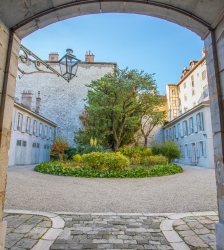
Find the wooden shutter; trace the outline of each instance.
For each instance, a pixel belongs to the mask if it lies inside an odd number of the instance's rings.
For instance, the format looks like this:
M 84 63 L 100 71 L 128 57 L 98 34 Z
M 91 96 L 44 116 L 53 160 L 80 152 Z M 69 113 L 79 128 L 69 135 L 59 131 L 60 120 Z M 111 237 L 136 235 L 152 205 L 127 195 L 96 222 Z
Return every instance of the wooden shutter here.
M 16 130 L 17 130 L 18 117 L 18 113 L 15 109 L 14 116 L 14 120 L 13 129 Z
M 22 125 L 21 132 L 25 132 L 26 131 L 26 127 L 27 117 L 28 116 L 24 115 L 22 117 Z
M 30 125 L 29 134 L 32 135 L 33 133 L 34 119 L 32 118 L 30 118 Z
M 193 116 L 193 124 L 194 132 L 197 133 L 198 132 L 197 125 L 197 120 L 196 116 L 197 115 Z
M 200 112 L 200 120 L 201 126 L 201 130 L 204 131 L 204 121 L 203 112 Z
M 37 123 L 36 128 L 36 136 L 39 137 L 40 129 L 40 122 L 38 121 L 36 121 L 36 125 Z
M 207 157 L 206 146 L 206 142 L 205 141 L 201 142 L 203 143 L 203 152 L 205 159 Z

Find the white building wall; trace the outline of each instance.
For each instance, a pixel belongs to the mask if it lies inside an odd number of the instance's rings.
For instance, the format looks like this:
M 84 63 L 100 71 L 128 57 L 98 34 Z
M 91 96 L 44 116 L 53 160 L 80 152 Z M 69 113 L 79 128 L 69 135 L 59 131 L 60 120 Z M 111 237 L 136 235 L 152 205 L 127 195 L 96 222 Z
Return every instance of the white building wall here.
M 79 119 L 79 115 L 83 112 L 85 103 L 84 99 L 87 97 L 88 88 L 85 86 L 91 83 L 92 80 L 97 80 L 114 69 L 115 64 L 111 63 L 80 63 L 77 73 L 77 77 L 73 78 L 69 83 L 62 78 L 57 76 L 57 75 L 45 73 L 41 73 L 25 75 L 20 79 L 17 76 L 16 92 L 15 96 L 20 102 L 21 98 L 21 93 L 25 90 L 30 90 L 34 93 L 33 100 L 33 110 L 35 107 L 35 96 L 40 90 L 41 101 L 40 114 L 49 119 L 57 124 L 58 135 L 66 137 L 71 147 L 74 146 L 74 132 L 83 126 L 82 125 Z M 19 67 L 26 72 L 36 71 L 35 67 L 29 63 L 30 65 L 19 63 Z M 60 72 L 59 64 L 52 64 L 51 66 Z M 19 72 L 18 75 L 22 75 Z
M 212 132 L 211 127 L 210 108 L 209 104 L 203 104 L 203 103 L 193 108 L 189 111 L 173 120 L 163 127 L 164 129 L 164 140 L 174 140 L 179 146 L 182 151 L 182 158 L 177 162 L 184 164 L 202 166 L 200 167 L 214 168 L 214 164 L 213 145 L 211 136 Z M 196 119 L 196 115 L 203 112 L 203 130 L 198 129 L 194 128 L 197 126 Z M 192 143 L 196 143 L 196 158 L 194 162 L 192 159 L 192 154 L 193 156 L 192 149 Z M 194 131 L 189 133 L 190 125 L 190 118 L 193 118 L 193 127 Z M 183 123 L 185 120 L 187 123 L 187 134 L 184 133 Z M 201 152 L 201 144 L 197 144 L 201 142 L 205 146 L 203 154 Z M 178 130 L 178 126 L 180 126 L 180 130 Z M 187 145 L 187 152 L 185 146 Z M 174 125 L 175 127 L 175 133 L 174 130 Z M 190 149 L 190 153 L 188 152 Z
M 56 125 L 36 115 L 28 110 L 23 108 L 19 108 L 17 104 L 17 107 L 14 106 L 13 116 L 12 121 L 12 129 L 10 145 L 9 156 L 9 166 L 16 165 L 16 158 L 20 152 L 20 147 L 18 151 L 17 142 L 19 140 L 23 142 L 25 141 L 26 146 L 21 145 L 23 151 L 24 157 L 25 155 L 23 164 L 19 164 L 17 165 L 29 164 L 33 164 L 32 159 L 34 151 L 33 143 L 39 144 L 38 155 L 36 155 L 36 162 L 34 163 L 39 163 L 43 161 L 47 161 L 50 159 L 49 154 L 49 149 L 53 142 L 55 136 L 56 130 Z M 49 131 L 45 134 L 40 135 L 39 133 L 33 134 L 33 127 L 30 123 L 30 125 L 27 132 L 26 130 L 26 126 L 27 116 L 34 121 L 38 122 L 43 124 L 43 126 L 47 125 Z M 18 130 L 18 114 L 22 114 L 21 130 Z M 49 132 L 51 127 L 51 133 Z
M 205 98 L 204 99 L 203 92 L 203 87 L 207 85 L 208 87 L 207 74 L 206 72 L 206 78 L 202 80 L 202 72 L 207 70 L 206 69 L 205 58 L 204 61 L 194 68 L 187 78 L 182 82 L 178 85 L 180 91 L 179 93 L 179 97 L 181 101 L 181 109 L 183 114 L 185 111 L 185 106 L 189 110 L 203 101 L 209 100 L 209 95 Z M 194 87 L 192 87 L 192 82 L 191 77 L 193 76 L 194 78 Z M 187 101 L 183 100 L 185 95 L 187 96 Z M 194 89 L 194 94 L 192 94 L 192 93 Z

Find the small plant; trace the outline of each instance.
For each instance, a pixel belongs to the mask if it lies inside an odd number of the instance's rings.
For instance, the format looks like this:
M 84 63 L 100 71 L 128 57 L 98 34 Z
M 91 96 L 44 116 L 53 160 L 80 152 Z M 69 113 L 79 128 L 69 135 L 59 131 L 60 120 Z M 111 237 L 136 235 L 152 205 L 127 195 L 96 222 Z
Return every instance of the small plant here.
M 79 155 L 81 154 L 77 154 L 73 156 L 73 161 L 79 165 L 82 159 L 83 158 Z
M 151 167 L 155 165 L 158 165 L 165 164 L 169 161 L 168 160 L 165 156 L 160 155 L 156 155 L 154 156 L 146 157 L 142 158 L 141 164 L 147 167 Z
M 159 143 L 153 143 L 152 147 L 152 151 L 153 155 L 162 155 L 166 157 L 167 157 L 169 163 L 173 161 L 175 159 L 179 159 L 181 156 L 181 152 L 177 144 L 173 141 L 169 141 L 171 140 L 165 142 Z

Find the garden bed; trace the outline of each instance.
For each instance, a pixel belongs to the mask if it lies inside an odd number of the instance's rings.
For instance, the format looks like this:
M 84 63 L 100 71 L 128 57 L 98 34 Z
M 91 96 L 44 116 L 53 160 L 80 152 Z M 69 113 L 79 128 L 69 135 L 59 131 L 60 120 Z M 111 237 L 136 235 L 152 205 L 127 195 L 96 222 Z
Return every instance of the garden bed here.
M 141 167 L 121 169 L 104 169 L 98 170 L 90 169 L 86 167 L 73 166 L 70 162 L 44 162 L 37 165 L 34 169 L 35 171 L 43 173 L 48 174 L 63 176 L 73 176 L 77 177 L 96 178 L 143 178 L 148 177 L 165 176 L 184 172 L 183 169 L 179 165 L 170 163 L 168 164 L 156 165 L 152 167 L 148 168 Z

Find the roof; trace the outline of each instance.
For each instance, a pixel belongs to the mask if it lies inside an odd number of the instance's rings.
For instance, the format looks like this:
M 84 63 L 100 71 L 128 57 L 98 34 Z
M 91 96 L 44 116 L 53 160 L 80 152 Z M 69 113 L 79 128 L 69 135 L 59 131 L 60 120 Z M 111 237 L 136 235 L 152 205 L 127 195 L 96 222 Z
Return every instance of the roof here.
M 57 124 L 41 115 L 36 113 L 36 112 L 33 111 L 28 108 L 24 105 L 22 105 L 22 104 L 15 101 L 14 104 L 14 106 L 23 110 L 33 115 L 34 116 L 35 116 L 44 121 L 51 124 L 53 126 L 57 127 Z

